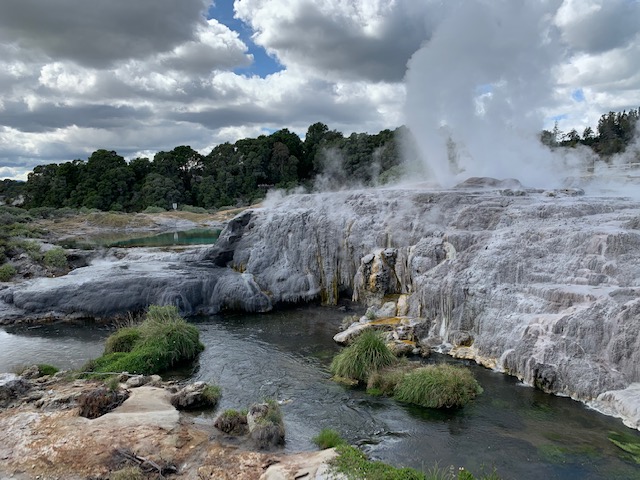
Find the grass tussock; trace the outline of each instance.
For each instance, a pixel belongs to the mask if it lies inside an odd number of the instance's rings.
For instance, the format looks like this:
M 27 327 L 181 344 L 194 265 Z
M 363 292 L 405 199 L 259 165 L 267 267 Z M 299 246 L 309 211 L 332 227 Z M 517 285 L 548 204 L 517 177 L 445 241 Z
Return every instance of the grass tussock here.
M 106 354 L 118 352 L 124 352 L 122 353 L 130 352 L 141 339 L 141 333 L 139 328 L 135 327 L 124 327 L 119 329 L 107 338 L 104 353 Z
M 131 373 L 150 375 L 160 373 L 180 364 L 194 360 L 204 348 L 199 339 L 199 333 L 196 327 L 186 322 L 180 315 L 175 306 L 150 306 L 143 323 L 136 327 L 127 327 L 117 331 L 107 339 L 104 355 L 91 361 L 84 367 L 85 371 L 96 373 L 121 372 L 125 371 Z
M 312 438 L 313 443 L 321 449 L 333 448 L 346 443 L 339 433 L 332 429 L 326 428 L 321 430 L 319 434 Z
M 341 377 L 356 380 L 360 382 L 366 382 L 371 374 L 395 363 L 396 357 L 387 346 L 379 334 L 371 329 L 362 332 L 352 344 L 341 351 L 333 360 L 330 367 L 332 374 L 337 377 Z
M 374 372 L 369 377 L 367 383 L 367 393 L 374 395 L 382 395 L 393 396 L 396 387 L 407 373 L 417 368 L 417 365 L 406 362 L 396 365 L 390 366 Z
M 16 268 L 12 265 L 7 263 L 0 266 L 0 282 L 7 282 L 11 280 L 16 274 L 17 272 Z
M 379 461 L 371 461 L 358 449 L 345 443 L 335 446 L 338 456 L 330 461 L 330 468 L 335 473 L 340 474 L 350 480 L 501 480 L 494 470 L 487 474 L 483 472 L 478 478 L 468 470 L 461 468 L 441 468 L 436 465 L 425 473 L 411 468 L 398 468 Z
M 462 407 L 483 391 L 469 369 L 446 364 L 424 366 L 404 375 L 395 388 L 394 395 L 397 400 L 429 408 L 449 408 Z

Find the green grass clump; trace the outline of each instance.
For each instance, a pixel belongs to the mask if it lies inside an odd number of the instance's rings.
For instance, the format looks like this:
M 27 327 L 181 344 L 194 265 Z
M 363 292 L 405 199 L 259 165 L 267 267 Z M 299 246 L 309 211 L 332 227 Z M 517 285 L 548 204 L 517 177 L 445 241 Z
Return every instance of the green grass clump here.
M 60 247 L 54 247 L 44 253 L 44 262 L 46 266 L 54 268 L 65 268 L 67 265 L 67 258 L 64 250 Z
M 463 406 L 483 391 L 468 368 L 454 366 L 446 364 L 424 366 L 404 375 L 396 387 L 394 393 L 395 398 L 401 402 L 410 403 L 429 408 L 453 408 Z
M 333 360 L 330 367 L 332 374 L 337 377 L 342 377 L 352 379 L 363 382 L 366 382 L 369 376 L 373 373 L 396 362 L 396 358 L 378 333 L 371 329 L 362 332 L 353 343 L 340 352 Z
M 59 372 L 59 369 L 54 366 L 47 364 L 37 364 L 38 369 L 41 376 L 50 375 L 54 375 Z
M 10 280 L 17 272 L 17 271 L 13 265 L 7 263 L 0 266 L 0 282 L 6 282 Z
M 160 373 L 182 363 L 194 360 L 204 348 L 199 339 L 199 333 L 196 327 L 186 322 L 179 314 L 176 306 L 151 306 L 142 324 L 138 327 L 130 327 L 123 333 L 116 332 L 114 341 L 108 338 L 104 355 L 90 362 L 84 367 L 85 371 L 97 373 L 120 372 L 126 371 L 130 373 L 143 374 L 147 375 Z
M 346 444 L 335 446 L 338 456 L 330 462 L 332 470 L 345 476 L 351 480 L 424 480 L 427 478 L 425 474 L 414 469 L 408 468 L 397 468 L 379 461 L 369 461 L 361 451 L 354 447 Z
M 225 433 L 236 436 L 244 435 L 248 433 L 247 418 L 247 411 L 238 411 L 234 409 L 227 409 L 214 421 L 214 426 Z
M 106 354 L 118 352 L 130 352 L 141 337 L 140 329 L 136 327 L 125 327 L 119 329 L 107 338 L 104 353 Z
M 367 383 L 367 393 L 376 396 L 384 395 L 393 396 L 396 387 L 400 382 L 406 373 L 416 368 L 415 365 L 406 363 L 402 365 L 387 367 L 372 373 L 369 377 Z
M 211 406 L 216 406 L 222 395 L 222 392 L 220 387 L 216 385 L 207 385 L 203 392 L 203 397 Z
M 322 429 L 318 435 L 312 438 L 313 443 L 321 449 L 325 449 L 337 447 L 339 445 L 345 444 L 345 442 L 338 432 L 332 429 L 324 428 L 326 429 Z
M 483 473 L 478 477 L 474 476 L 470 471 L 463 468 L 456 469 L 452 467 L 446 468 L 433 467 L 426 473 L 410 468 L 397 468 L 379 461 L 370 461 L 359 449 L 344 443 L 335 447 L 338 456 L 330 461 L 330 468 L 335 473 L 341 474 L 349 480 L 477 480 L 501 480 L 494 469 L 490 474 Z

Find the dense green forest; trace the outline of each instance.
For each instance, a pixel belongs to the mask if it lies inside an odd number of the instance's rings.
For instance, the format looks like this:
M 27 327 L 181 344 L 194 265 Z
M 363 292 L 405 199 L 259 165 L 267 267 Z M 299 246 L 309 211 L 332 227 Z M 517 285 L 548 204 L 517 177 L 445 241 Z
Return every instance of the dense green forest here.
M 24 195 L 24 206 L 28 208 L 42 207 L 57 208 L 65 207 L 120 211 L 142 211 L 149 207 L 171 208 L 174 203 L 209 209 L 248 204 L 263 197 L 269 188 L 289 188 L 312 185 L 319 175 L 329 173 L 334 185 L 371 185 L 386 182 L 400 175 L 403 153 L 400 148 L 411 137 L 405 126 L 394 130 L 384 130 L 377 134 L 354 133 L 347 137 L 322 123 L 315 123 L 308 128 L 304 139 L 284 128 L 271 134 L 218 145 L 207 155 L 202 155 L 188 146 L 179 146 L 168 152 L 158 152 L 153 159 L 135 158 L 128 162 L 114 151 L 97 150 L 88 159 L 36 166 L 26 182 L 5 180 L 0 183 L 0 195 L 7 203 Z M 581 144 L 589 147 L 605 161 L 624 150 L 633 141 L 640 109 L 602 115 L 595 130 L 588 126 L 581 135 L 575 129 L 565 134 L 556 129 L 541 132 L 540 141 L 551 148 L 574 148 Z

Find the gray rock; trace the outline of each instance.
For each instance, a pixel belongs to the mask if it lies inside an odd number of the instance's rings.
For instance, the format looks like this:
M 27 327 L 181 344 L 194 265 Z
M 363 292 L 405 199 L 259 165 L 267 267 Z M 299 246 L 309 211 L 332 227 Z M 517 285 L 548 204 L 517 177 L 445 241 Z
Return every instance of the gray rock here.
M 225 230 L 217 247 L 176 252 L 127 251 L 121 260 L 95 262 L 64 277 L 25 282 L 0 291 L 0 319 L 63 315 L 103 316 L 128 310 L 138 310 L 152 303 L 176 303 L 184 313 L 213 313 L 225 309 L 264 311 L 276 304 L 320 299 L 327 304 L 335 304 L 341 292 L 351 291 L 356 300 L 379 307 L 388 295 L 403 295 L 406 316 L 425 318 L 424 325 L 413 330 L 423 346 L 462 341 L 459 331 L 474 335 L 470 351 L 480 363 L 513 374 L 528 384 L 587 402 L 608 391 L 620 391 L 640 381 L 640 225 L 640 203 L 625 198 L 582 195 L 580 191 L 557 190 L 551 198 L 540 191 L 526 190 L 527 195 L 503 196 L 496 189 L 523 190 L 518 183 L 475 178 L 459 188 L 447 191 L 404 190 L 360 191 L 288 196 L 276 205 L 252 211 L 235 219 Z M 635 411 L 631 400 L 626 400 L 623 416 Z
M 252 405 L 249 410 L 247 417 L 248 428 L 250 436 L 258 448 L 263 449 L 277 446 L 285 444 L 285 430 L 282 415 L 278 404 L 275 402 L 270 402 Z
M 215 407 L 220 397 L 219 391 L 217 395 L 213 395 L 210 389 L 210 385 L 205 382 L 196 382 L 186 386 L 175 393 L 171 395 L 171 404 L 179 410 L 185 410 L 202 408 L 207 407 Z

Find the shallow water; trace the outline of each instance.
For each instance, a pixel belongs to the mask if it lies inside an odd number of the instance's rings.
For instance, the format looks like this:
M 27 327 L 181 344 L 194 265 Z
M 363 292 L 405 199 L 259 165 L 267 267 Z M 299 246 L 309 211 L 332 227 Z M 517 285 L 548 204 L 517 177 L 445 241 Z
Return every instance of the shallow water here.
M 115 241 L 106 244 L 106 246 L 113 247 L 154 247 L 184 245 L 204 245 L 216 243 L 221 230 L 217 229 L 190 229 L 192 230 L 171 232 L 154 235 Z
M 205 348 L 193 378 L 218 383 L 224 392 L 217 412 L 200 414 L 197 421 L 208 422 L 219 412 L 227 408 L 241 409 L 265 398 L 275 398 L 282 402 L 287 434 L 286 451 L 314 450 L 310 439 L 324 427 L 334 428 L 351 442 L 361 445 L 371 457 L 395 464 L 427 470 L 437 462 L 440 466 L 464 466 L 477 473 L 495 468 L 502 479 L 640 479 L 640 466 L 624 458 L 624 453 L 608 440 L 609 432 L 624 432 L 640 441 L 640 433 L 625 428 L 620 421 L 597 413 L 570 399 L 551 396 L 522 385 L 514 379 L 476 366 L 470 366 L 485 391 L 473 403 L 456 412 L 441 412 L 402 405 L 391 399 L 367 396 L 363 391 L 344 388 L 329 380 L 328 365 L 339 348 L 331 339 L 345 313 L 336 309 L 311 307 L 259 315 L 215 316 L 197 321 Z M 78 366 L 101 353 L 108 330 L 84 325 L 0 329 L 0 372 L 8 366 L 39 362 L 49 363 L 65 368 Z M 447 357 L 439 356 L 428 361 L 452 361 Z
M 97 247 L 160 247 L 194 245 L 208 245 L 216 243 L 221 231 L 220 229 L 198 228 L 182 231 L 177 231 L 158 234 L 149 234 L 145 235 L 138 233 L 134 234 L 130 233 L 116 233 L 112 232 L 68 238 L 59 243 L 65 248 L 85 248 L 89 249 Z

